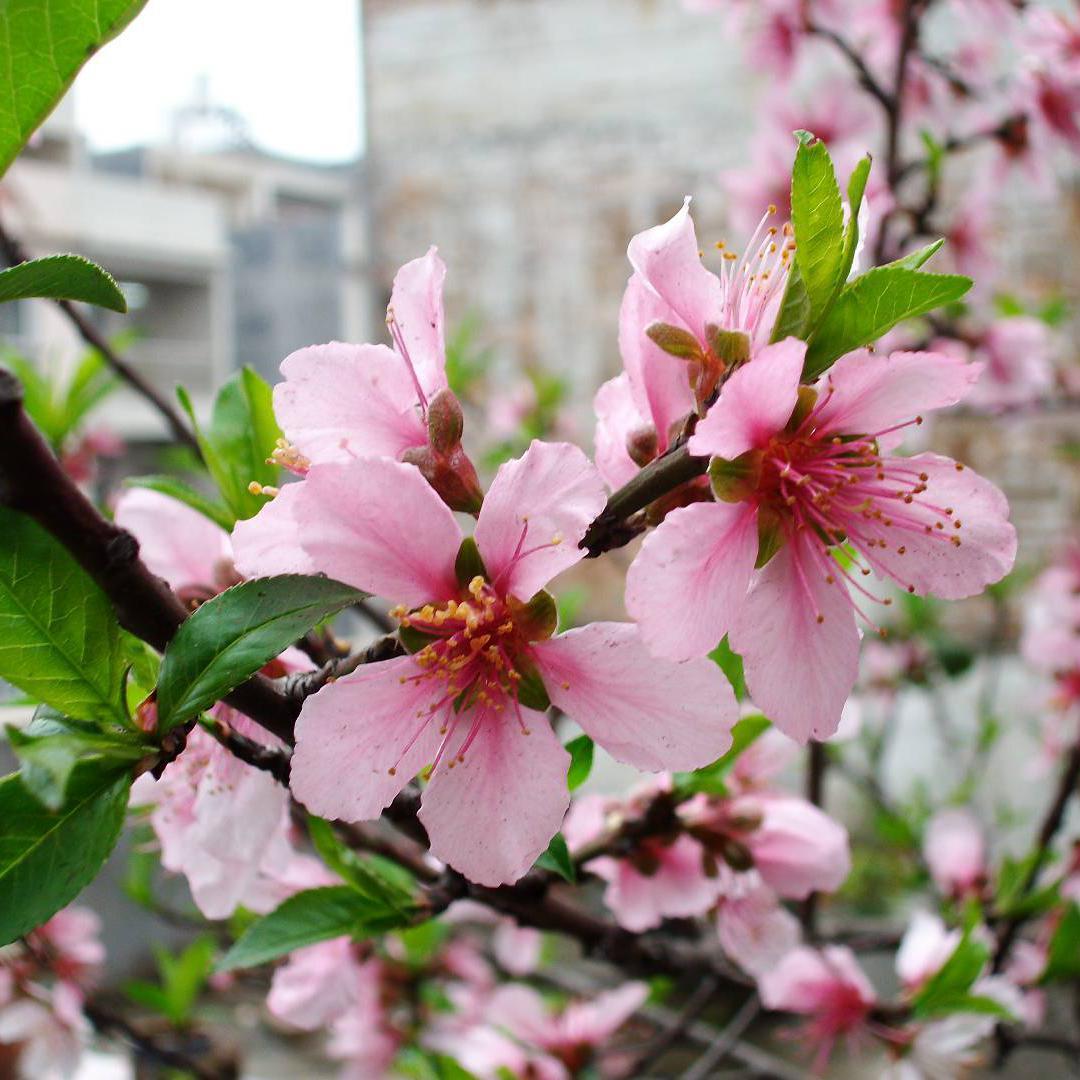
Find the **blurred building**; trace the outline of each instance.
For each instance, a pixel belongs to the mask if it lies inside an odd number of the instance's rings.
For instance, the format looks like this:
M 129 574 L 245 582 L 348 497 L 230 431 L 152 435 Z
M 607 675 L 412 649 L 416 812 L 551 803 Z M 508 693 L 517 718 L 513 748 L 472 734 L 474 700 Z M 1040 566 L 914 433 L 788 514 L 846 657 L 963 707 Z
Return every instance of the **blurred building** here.
M 337 338 L 362 338 L 369 333 L 366 261 L 367 237 L 358 170 L 351 166 L 323 167 L 276 158 L 252 148 L 238 119 L 202 100 L 177 114 L 169 143 L 94 157 L 74 126 L 70 99 L 60 106 L 11 169 L 0 192 L 5 225 L 35 254 L 71 249 L 103 265 L 120 281 L 131 306 L 128 317 L 91 309 L 105 333 L 135 334 L 124 346 L 125 355 L 163 388 L 184 383 L 200 409 L 206 409 L 213 391 L 239 364 L 250 363 L 272 379 L 283 356 L 300 345 Z M 81 347 L 63 317 L 48 304 L 4 305 L 6 341 L 43 362 L 57 362 Z M 107 401 L 100 417 L 127 438 L 156 438 L 164 434 L 159 416 L 126 389 Z

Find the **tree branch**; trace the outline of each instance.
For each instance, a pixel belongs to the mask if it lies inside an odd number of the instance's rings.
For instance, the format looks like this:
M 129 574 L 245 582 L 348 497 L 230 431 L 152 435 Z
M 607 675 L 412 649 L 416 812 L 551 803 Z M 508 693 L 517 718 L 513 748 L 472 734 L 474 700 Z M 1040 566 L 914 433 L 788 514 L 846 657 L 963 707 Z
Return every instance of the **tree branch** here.
M 201 451 L 198 442 L 179 412 L 157 389 L 136 370 L 119 356 L 104 337 L 71 301 L 60 299 L 55 301 L 75 328 L 84 342 L 99 353 L 111 369 L 137 393 L 150 403 L 161 415 L 177 440 L 192 450 L 201 458 Z M 29 256 L 16 239 L 9 235 L 0 223 L 0 248 L 7 262 L 13 266 L 29 260 Z

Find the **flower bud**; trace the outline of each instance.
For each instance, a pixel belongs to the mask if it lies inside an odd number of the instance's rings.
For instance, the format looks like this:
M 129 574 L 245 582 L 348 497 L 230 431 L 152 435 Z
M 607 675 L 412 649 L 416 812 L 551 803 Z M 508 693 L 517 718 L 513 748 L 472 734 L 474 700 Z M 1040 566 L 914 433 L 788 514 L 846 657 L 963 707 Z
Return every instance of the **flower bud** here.
M 710 323 L 705 328 L 708 343 L 715 356 L 729 369 L 750 359 L 750 338 L 745 332 L 736 330 L 727 330 Z
M 703 362 L 705 358 L 701 346 L 693 334 L 686 330 L 657 320 L 646 327 L 645 333 L 659 348 L 670 355 L 678 358 Z
M 644 467 L 656 458 L 659 446 L 658 441 L 658 434 L 654 425 L 648 424 L 634 429 L 626 438 L 626 450 L 632 461 L 640 467 Z
M 463 432 L 464 419 L 461 406 L 453 391 L 447 387 L 439 391 L 430 401 L 428 407 L 427 420 L 429 444 L 436 453 L 441 455 L 448 454 L 459 448 Z
M 478 513 L 483 500 L 483 494 L 474 466 L 460 446 L 448 455 L 440 455 L 429 446 L 408 448 L 402 456 L 404 462 L 415 465 L 435 491 L 452 510 L 474 514 Z

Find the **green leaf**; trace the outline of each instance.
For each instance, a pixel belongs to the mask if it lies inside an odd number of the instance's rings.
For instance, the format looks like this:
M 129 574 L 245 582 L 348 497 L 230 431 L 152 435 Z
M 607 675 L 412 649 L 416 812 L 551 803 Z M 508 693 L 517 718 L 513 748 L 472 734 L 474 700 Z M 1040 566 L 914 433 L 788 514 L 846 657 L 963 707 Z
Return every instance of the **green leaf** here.
M 831 159 L 824 143 L 800 136 L 792 173 L 791 215 L 796 244 L 795 259 L 809 299 L 811 328 L 828 309 L 843 280 L 841 276 L 845 252 L 843 206 Z
M 93 879 L 111 851 L 122 827 L 131 779 L 129 773 L 105 768 L 95 761 L 77 764 L 68 780 L 66 801 L 60 812 L 48 812 L 26 788 L 16 773 L 0 781 L 0 897 L 0 944 L 7 944 L 40 925 L 72 900 Z
M 921 248 L 886 265 L 890 267 L 895 267 L 918 270 L 936 254 L 945 244 L 945 238 L 940 238 Z
M 922 1018 L 944 1012 L 965 1011 L 956 1009 L 956 1001 L 968 999 L 971 987 L 983 972 L 989 958 L 989 947 L 972 935 L 973 927 L 969 926 L 951 955 L 937 972 L 927 980 L 912 999 L 913 1015 Z
M 709 654 L 709 658 L 720 667 L 731 684 L 737 699 L 742 700 L 746 695 L 746 689 L 742 657 L 732 649 L 726 634 L 719 645 Z
M 576 883 L 576 871 L 563 834 L 559 831 L 552 839 L 547 850 L 537 859 L 535 866 L 555 873 L 571 884 Z
M 146 0 L 5 0 L 0 6 L 0 170 L 2 174 L 33 132 L 54 108 L 82 66 L 102 46 L 122 31 L 144 6 Z
M 896 265 L 873 269 L 846 285 L 810 341 L 803 373 L 804 379 L 810 379 L 822 373 L 838 358 L 855 349 L 872 343 L 897 324 L 959 299 L 972 285 L 971 279 L 958 275 L 927 274 Z
M 866 186 L 871 169 L 872 159 L 868 154 L 857 163 L 849 178 L 848 187 L 848 219 L 844 229 L 842 265 L 838 277 L 838 285 L 842 285 L 849 277 L 852 269 L 859 240 L 859 215 Z
M 163 993 L 164 1015 L 175 1025 L 180 1026 L 190 1022 L 197 999 L 205 986 L 213 968 L 213 961 L 216 950 L 214 939 L 208 935 L 202 935 L 194 940 L 181 952 L 175 956 L 160 945 L 155 945 L 153 949 L 161 981 Z
M 244 582 L 205 602 L 184 622 L 164 653 L 158 685 L 158 721 L 162 732 L 204 710 L 255 673 L 318 623 L 365 596 L 354 588 L 329 579 L 299 575 L 283 575 Z
M 122 698 L 121 660 L 118 625 L 107 597 L 58 542 L 28 517 L 0 507 L 0 657 L 0 676 L 34 698 L 78 719 L 126 719 Z
M 594 753 L 594 742 L 588 735 L 582 735 L 570 740 L 565 747 L 572 757 L 568 770 L 567 782 L 569 791 L 577 790 L 587 779 L 592 769 Z
M 348 885 L 313 888 L 292 896 L 272 912 L 249 927 L 218 964 L 218 972 L 259 965 L 304 946 L 342 936 L 366 937 L 405 925 L 400 915 L 376 904 L 367 896 Z
M 805 339 L 810 324 L 811 314 L 811 305 L 808 293 L 797 264 L 792 262 L 788 279 L 770 340 L 775 343 L 789 336 Z
M 24 262 L 0 272 L 0 302 L 31 298 L 45 298 L 81 301 L 123 313 L 127 310 L 126 301 L 116 282 L 108 272 L 81 256 L 70 254 L 58 254 Z
M 416 908 L 413 892 L 415 882 L 407 871 L 386 859 L 373 855 L 361 855 L 348 848 L 334 832 L 329 822 L 321 818 L 309 815 L 308 822 L 309 835 L 318 854 L 327 866 L 344 880 L 373 900 L 406 917 Z
M 197 422 L 192 404 L 185 390 L 178 389 L 179 400 L 191 419 L 205 462 L 225 501 L 237 519 L 252 518 L 265 504 L 266 497 L 250 493 L 249 486 L 252 481 L 262 485 L 273 485 L 278 477 L 278 467 L 266 462 L 281 434 L 273 414 L 271 387 L 253 370 L 247 367 L 222 386 L 215 401 L 209 427 L 203 430 Z
M 1080 979 L 1080 908 L 1074 903 L 1069 903 L 1050 941 L 1047 964 L 1040 981 L 1044 982 L 1059 979 Z
M 185 504 L 215 523 L 225 530 L 231 532 L 236 522 L 236 516 L 228 507 L 186 484 L 172 475 L 161 474 L 126 478 L 124 482 L 126 486 L 144 488 L 158 492 Z
M 118 765 L 131 764 L 153 751 L 153 746 L 144 745 L 134 731 L 126 730 L 105 731 L 66 718 L 45 706 L 41 706 L 30 723 L 24 731 L 9 725 L 7 729 L 8 742 L 22 765 L 20 775 L 24 786 L 50 810 L 59 810 L 64 802 L 68 779 L 78 761 L 89 756 Z

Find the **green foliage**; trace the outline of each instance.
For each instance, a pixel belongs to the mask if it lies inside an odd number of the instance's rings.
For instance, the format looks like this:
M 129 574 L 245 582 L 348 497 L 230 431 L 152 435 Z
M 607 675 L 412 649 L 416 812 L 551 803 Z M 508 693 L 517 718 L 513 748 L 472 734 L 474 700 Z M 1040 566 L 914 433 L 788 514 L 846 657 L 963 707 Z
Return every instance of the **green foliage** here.
M 476 1076 L 465 1069 L 452 1058 L 447 1056 L 425 1051 L 415 1046 L 404 1046 L 393 1061 L 392 1075 L 407 1078 L 407 1080 L 477 1080 Z
M 562 833 L 558 831 L 552 839 L 547 850 L 536 860 L 535 867 L 555 872 L 570 884 L 574 884 L 577 879 L 576 870 L 565 839 Z
M 59 810 L 64 802 L 68 781 L 75 766 L 81 760 L 94 757 L 102 767 L 130 765 L 154 751 L 154 747 L 144 743 L 136 730 L 116 727 L 108 728 L 66 717 L 45 706 L 40 706 L 28 728 L 21 730 L 9 725 L 7 731 L 9 744 L 23 766 L 20 775 L 25 787 L 49 810 Z
M 791 193 L 791 217 L 797 246 L 795 257 L 809 302 L 809 320 L 807 329 L 811 332 L 830 305 L 840 285 L 845 253 L 843 205 L 832 162 L 825 144 L 801 131 L 793 169 Z
M 709 658 L 721 668 L 731 685 L 738 700 L 743 700 L 746 696 L 746 689 L 742 657 L 732 649 L 726 634 L 719 645 L 709 654 Z
M 1047 965 L 1041 978 L 1043 982 L 1062 979 L 1080 979 L 1080 907 L 1075 903 L 1070 902 L 1066 907 L 1062 918 L 1054 932 L 1049 945 Z
M 158 726 L 163 732 L 205 709 L 255 673 L 314 626 L 364 596 L 358 590 L 330 579 L 297 575 L 286 575 L 243 582 L 205 602 L 184 622 L 164 653 L 158 686 Z
M 925 982 L 912 999 L 913 1016 L 920 1019 L 951 1013 L 975 1013 L 995 1015 L 1010 1020 L 1011 1014 L 991 998 L 970 994 L 972 986 L 983 972 L 989 959 L 989 947 L 973 936 L 973 927 L 969 925 L 953 952 L 939 970 Z
M 478 347 L 476 343 L 481 324 L 478 316 L 471 312 L 462 319 L 446 341 L 446 372 L 448 385 L 459 399 L 475 401 L 491 366 L 492 354 L 490 349 Z
M 91 411 L 120 386 L 119 381 L 96 349 L 86 351 L 66 381 L 48 377 L 30 360 L 10 350 L 6 350 L 0 359 L 18 378 L 23 388 L 25 410 L 56 452 L 60 453 Z
M 594 755 L 594 742 L 588 735 L 581 735 L 569 741 L 565 747 L 571 756 L 567 779 L 568 788 L 571 792 L 577 789 L 587 780 L 592 768 Z
M 219 963 L 217 970 L 226 971 L 262 964 L 304 946 L 346 935 L 356 938 L 369 937 L 406 925 L 417 911 L 413 901 L 407 919 L 402 911 L 373 900 L 371 896 L 348 884 L 311 889 L 292 896 L 272 912 L 249 927 Z
M 0 175 L 4 171 L 34 131 L 53 109 L 85 62 L 102 46 L 122 31 L 143 7 L 145 0 L 4 0 L 0 7 Z
M 318 817 L 308 816 L 309 835 L 318 854 L 329 868 L 344 880 L 376 902 L 396 911 L 407 921 L 414 907 L 412 877 L 401 867 L 389 860 L 376 855 L 361 855 L 351 850 L 338 838 L 329 822 Z
M 175 956 L 159 945 L 155 945 L 153 951 L 159 974 L 159 984 L 138 980 L 131 980 L 124 985 L 124 992 L 133 1001 L 150 1009 L 164 1017 L 175 1027 L 186 1027 L 192 1020 L 196 1003 L 212 972 L 215 944 L 212 937 L 204 935 L 197 938 Z
M 231 531 L 235 524 L 236 518 L 232 511 L 217 500 L 209 497 L 174 476 L 164 474 L 128 478 L 124 481 L 127 486 L 145 488 L 162 494 L 182 502 L 217 524 L 226 531 Z
M 896 264 L 872 269 L 846 285 L 809 343 L 803 377 L 809 379 L 821 374 L 838 358 L 853 350 L 872 343 L 900 322 L 926 313 L 965 296 L 972 283 L 970 279 L 959 275 L 928 274 Z
M 788 279 L 771 336 L 771 342 L 778 342 L 787 337 L 804 338 L 811 319 L 811 304 L 808 292 L 797 262 L 792 262 Z
M 123 822 L 131 780 L 129 773 L 106 768 L 94 760 L 76 764 L 68 780 L 66 802 L 58 812 L 49 811 L 29 792 L 16 773 L 0 781 L 0 879 L 0 944 L 7 944 L 35 928 L 73 900 L 98 871 L 115 844 Z
M 843 250 L 843 260 L 838 280 L 838 289 L 848 278 L 852 269 L 859 241 L 859 216 L 872 164 L 872 158 L 868 154 L 857 163 L 849 178 L 848 189 L 848 219 L 844 229 Z
M 116 282 L 108 272 L 83 257 L 72 254 L 58 254 L 24 262 L 0 272 L 0 303 L 29 298 L 43 298 L 81 301 L 122 313 L 127 311 L 126 301 Z
M 273 413 L 271 388 L 252 368 L 246 367 L 221 387 L 214 404 L 210 424 L 205 430 L 198 424 L 189 395 L 182 387 L 177 389 L 178 399 L 190 418 L 207 467 L 235 519 L 246 519 L 254 516 L 265 503 L 265 497 L 250 492 L 249 485 L 253 482 L 264 486 L 276 484 L 279 469 L 266 461 L 281 434 Z
M 735 724 L 732 731 L 732 744 L 728 751 L 715 762 L 691 772 L 675 773 L 675 788 L 681 794 L 690 795 L 700 793 L 722 796 L 727 794 L 726 778 L 741 754 L 762 734 L 771 726 L 769 720 L 761 714 L 745 716 Z
M 74 718 L 125 721 L 119 629 L 108 599 L 65 549 L 28 517 L 0 507 L 0 676 L 38 700 Z

